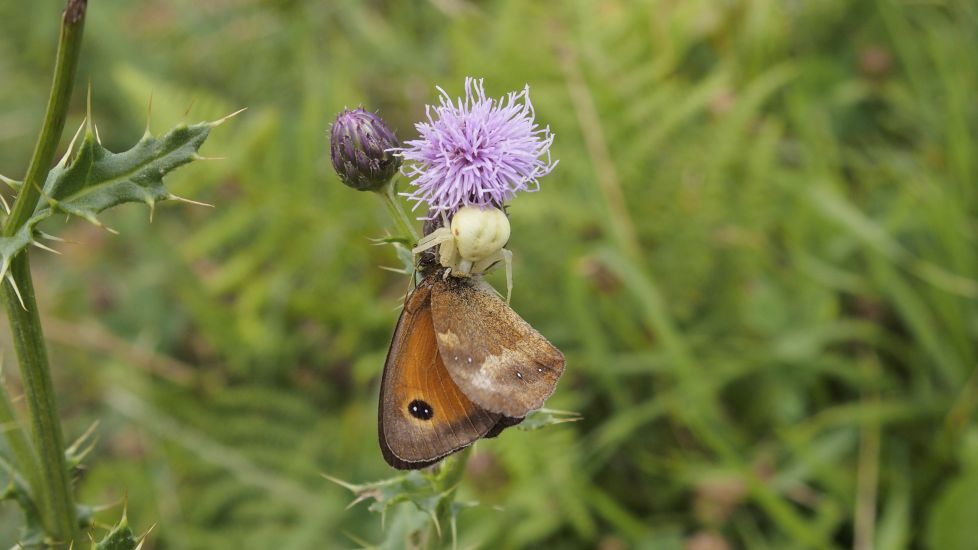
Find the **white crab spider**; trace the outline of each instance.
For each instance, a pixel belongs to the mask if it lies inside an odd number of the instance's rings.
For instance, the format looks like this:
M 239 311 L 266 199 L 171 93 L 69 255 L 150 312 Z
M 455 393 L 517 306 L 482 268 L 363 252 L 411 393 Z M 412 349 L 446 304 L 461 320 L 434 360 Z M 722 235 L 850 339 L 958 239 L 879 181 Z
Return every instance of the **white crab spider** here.
M 438 255 L 439 263 L 447 269 L 445 276 L 465 277 L 484 273 L 500 260 L 505 263 L 508 304 L 512 289 L 512 252 L 503 248 L 510 236 L 510 225 L 506 214 L 496 207 L 482 208 L 471 206 L 464 206 L 455 213 L 451 221 L 419 240 L 412 253 L 416 255 L 436 246 L 440 246 Z

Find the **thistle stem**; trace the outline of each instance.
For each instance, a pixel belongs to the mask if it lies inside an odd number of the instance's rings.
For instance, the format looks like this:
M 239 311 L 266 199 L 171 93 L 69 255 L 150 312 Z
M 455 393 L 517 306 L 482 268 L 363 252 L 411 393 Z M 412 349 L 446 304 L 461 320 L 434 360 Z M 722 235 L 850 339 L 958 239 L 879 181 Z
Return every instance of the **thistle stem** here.
M 49 538 L 66 547 L 81 540 L 65 455 L 64 438 L 59 420 L 43 335 L 39 317 L 27 254 L 23 252 L 14 257 L 9 271 L 12 281 L 3 285 L 2 296 L 10 325 L 21 374 L 31 428 L 32 441 L 39 471 L 32 476 L 38 481 L 34 496 Z M 64 128 L 81 47 L 87 0 L 68 0 L 62 16 L 56 62 L 50 95 L 41 131 L 21 189 L 3 229 L 3 236 L 10 236 L 17 232 L 32 215 L 41 196 L 41 188 L 52 163 Z M 23 300 L 22 308 L 16 289 Z
M 3 227 L 3 235 L 12 236 L 32 215 L 37 205 L 46 176 L 52 164 L 64 128 L 73 87 L 75 74 L 80 53 L 87 0 L 68 0 L 67 6 L 62 16 L 58 50 L 53 80 L 42 128 L 20 192 L 15 201 L 10 214 Z
M 48 535 L 55 540 L 65 542 L 76 539 L 77 521 L 65 457 L 64 439 L 58 416 L 41 324 L 38 316 L 34 290 L 26 254 L 15 256 L 9 271 L 18 286 L 24 302 L 24 308 L 9 283 L 3 285 L 3 300 L 10 324 L 19 365 L 31 429 L 32 440 L 37 459 L 35 466 L 39 468 L 39 474 L 25 474 L 26 478 L 35 480 L 34 496 Z
M 383 191 L 379 192 L 385 203 L 391 216 L 397 224 L 402 235 L 411 239 L 413 245 L 418 242 L 419 236 L 411 221 L 404 210 L 400 202 L 395 195 L 395 181 L 384 187 Z

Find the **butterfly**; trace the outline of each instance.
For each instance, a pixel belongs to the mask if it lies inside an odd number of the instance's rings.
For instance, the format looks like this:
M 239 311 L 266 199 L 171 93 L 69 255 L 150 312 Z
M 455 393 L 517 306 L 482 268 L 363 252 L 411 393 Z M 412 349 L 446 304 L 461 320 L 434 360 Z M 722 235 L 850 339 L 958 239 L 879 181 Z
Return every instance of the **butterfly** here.
M 396 469 L 417 469 L 427 467 L 483 438 L 496 437 L 503 429 L 519 424 L 529 412 L 541 407 L 554 390 L 565 364 L 563 354 L 507 305 L 492 288 L 479 277 L 444 277 L 444 269 L 431 269 L 406 298 L 385 363 L 380 392 L 378 423 L 380 445 L 385 461 Z

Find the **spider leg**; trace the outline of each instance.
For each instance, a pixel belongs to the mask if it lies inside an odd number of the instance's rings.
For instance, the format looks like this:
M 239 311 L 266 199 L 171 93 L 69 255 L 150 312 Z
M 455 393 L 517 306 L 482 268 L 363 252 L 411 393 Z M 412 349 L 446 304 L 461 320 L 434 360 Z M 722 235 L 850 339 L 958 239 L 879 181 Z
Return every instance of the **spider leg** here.
M 458 251 L 454 237 L 449 228 L 448 233 L 448 238 L 443 242 L 441 244 L 439 251 L 439 261 L 443 267 L 445 267 L 452 271 L 458 271 Z
M 450 229 L 444 228 L 439 228 L 428 235 L 422 238 L 418 241 L 417 246 L 412 249 L 412 253 L 417 254 L 438 245 L 447 240 L 452 239 L 452 237 Z
M 504 248 L 478 262 L 470 268 L 473 273 L 483 273 L 487 271 L 500 261 L 504 263 L 506 271 L 507 291 L 507 304 L 509 303 L 511 296 L 513 284 L 512 273 L 512 252 Z
M 417 256 L 421 253 L 436 246 L 440 245 L 446 242 L 454 240 L 450 230 L 446 228 L 440 228 L 419 240 L 416 247 L 411 250 L 415 266 L 417 263 Z

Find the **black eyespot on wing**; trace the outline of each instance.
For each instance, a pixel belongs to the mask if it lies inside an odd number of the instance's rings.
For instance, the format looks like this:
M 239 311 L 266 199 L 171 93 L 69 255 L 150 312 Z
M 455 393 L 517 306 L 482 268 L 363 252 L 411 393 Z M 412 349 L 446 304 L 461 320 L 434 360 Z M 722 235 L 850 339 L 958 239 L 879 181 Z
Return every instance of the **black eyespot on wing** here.
M 408 412 L 414 417 L 421 420 L 430 420 L 434 415 L 434 410 L 428 403 L 422 400 L 415 399 L 408 404 Z

